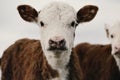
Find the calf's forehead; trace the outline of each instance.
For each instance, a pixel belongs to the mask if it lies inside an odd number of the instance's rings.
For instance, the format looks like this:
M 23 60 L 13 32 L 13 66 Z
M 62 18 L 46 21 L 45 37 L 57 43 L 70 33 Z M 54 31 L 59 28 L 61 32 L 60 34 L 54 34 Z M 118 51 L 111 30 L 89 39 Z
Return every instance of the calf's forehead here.
M 111 35 L 112 33 L 120 35 L 120 23 L 117 23 L 113 25 L 110 29 Z
M 51 22 L 49 23 L 56 22 L 61 22 L 66 23 L 72 21 L 76 19 L 76 12 L 74 8 L 67 4 L 63 3 L 59 3 L 55 2 L 56 3 L 53 3 L 47 6 L 40 11 L 38 20 L 41 21 L 41 20 L 47 23 L 48 23 Z

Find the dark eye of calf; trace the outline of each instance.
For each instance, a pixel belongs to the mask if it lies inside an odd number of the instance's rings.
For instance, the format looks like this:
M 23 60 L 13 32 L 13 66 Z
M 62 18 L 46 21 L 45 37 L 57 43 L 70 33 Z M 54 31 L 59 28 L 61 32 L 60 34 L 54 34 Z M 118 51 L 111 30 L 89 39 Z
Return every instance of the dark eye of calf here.
M 73 21 L 72 23 L 71 21 L 71 26 L 74 27 L 75 25 L 75 21 Z
M 44 24 L 41 20 L 40 24 L 42 28 L 44 25 Z
M 114 36 L 112 35 L 109 36 L 112 38 L 114 38 Z
M 76 27 L 77 25 L 74 20 L 73 22 L 72 20 L 71 25 L 72 27 Z

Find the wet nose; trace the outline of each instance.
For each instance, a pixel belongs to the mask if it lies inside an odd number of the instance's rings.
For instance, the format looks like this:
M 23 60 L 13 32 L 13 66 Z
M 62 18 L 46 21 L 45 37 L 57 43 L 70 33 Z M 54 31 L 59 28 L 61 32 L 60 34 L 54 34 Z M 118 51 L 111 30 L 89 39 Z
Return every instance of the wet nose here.
M 55 37 L 49 40 L 49 46 L 52 48 L 56 49 L 60 49 L 65 47 L 66 42 L 64 38 L 56 37 Z
M 116 52 L 120 52 L 120 46 L 115 46 L 114 48 Z

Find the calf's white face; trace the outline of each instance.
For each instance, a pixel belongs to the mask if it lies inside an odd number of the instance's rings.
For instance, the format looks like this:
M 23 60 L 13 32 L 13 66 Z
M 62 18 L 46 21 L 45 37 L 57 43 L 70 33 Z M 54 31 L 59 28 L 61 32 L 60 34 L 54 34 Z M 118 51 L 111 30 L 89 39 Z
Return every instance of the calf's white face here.
M 116 56 L 120 57 L 120 23 L 117 23 L 112 26 L 106 25 L 105 25 L 107 33 L 107 35 L 111 42 L 112 48 L 112 54 L 114 55 L 118 55 Z
M 75 31 L 76 27 L 79 23 L 91 21 L 95 16 L 98 10 L 98 8 L 96 6 L 90 5 L 85 6 L 82 8 L 77 12 L 74 10 L 74 8 L 69 5 L 66 4 L 61 2 L 53 2 L 38 12 L 35 9 L 28 5 L 22 5 L 18 6 L 18 10 L 21 17 L 26 21 L 31 22 L 35 22 L 39 25 L 41 34 L 41 42 L 43 50 L 47 59 L 49 63 L 50 64 L 55 63 L 53 62 L 57 61 L 62 64 L 66 64 L 69 60 L 71 52 L 73 45 L 73 43 L 75 35 Z M 64 63 L 61 62 L 63 61 Z
M 61 3 L 57 4 L 59 3 L 53 3 L 49 5 L 48 6 L 41 10 L 40 14 L 37 16 L 39 17 L 38 20 L 38 24 L 40 24 L 41 36 L 42 46 L 45 51 L 52 51 L 50 50 L 56 51 L 67 50 L 72 48 L 73 44 L 75 30 L 77 22 L 76 21 L 77 17 L 76 19 L 76 12 L 71 6 Z

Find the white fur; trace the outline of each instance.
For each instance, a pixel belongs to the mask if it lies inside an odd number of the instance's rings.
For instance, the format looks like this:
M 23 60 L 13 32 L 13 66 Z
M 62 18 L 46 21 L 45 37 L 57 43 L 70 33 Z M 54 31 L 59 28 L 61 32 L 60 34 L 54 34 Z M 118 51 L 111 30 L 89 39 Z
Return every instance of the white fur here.
M 54 69 L 58 70 L 59 74 L 59 78 L 51 79 L 54 80 L 66 80 L 68 73 L 68 68 L 67 70 L 66 66 L 68 63 L 70 59 L 71 51 L 71 50 L 73 46 L 74 36 L 75 28 L 70 25 L 71 23 L 72 22 L 76 20 L 76 11 L 70 6 L 64 3 L 56 2 L 55 2 L 42 9 L 41 11 L 38 18 L 38 23 L 39 25 L 41 20 L 45 25 L 43 26 L 45 27 L 41 27 L 40 25 L 41 35 L 41 42 L 43 50 L 49 64 Z M 56 36 L 60 36 L 65 39 L 66 43 L 66 46 L 68 50 L 64 51 L 61 52 L 63 53 L 57 53 L 50 51 L 46 50 L 49 48 L 49 44 L 48 43 L 50 39 L 56 37 Z
M 120 58 L 118 57 L 119 56 L 113 55 L 116 61 L 117 66 L 118 64 L 119 72 L 120 70 Z
M 108 31 L 109 31 L 109 35 L 108 38 L 110 39 L 112 47 L 112 52 L 111 52 L 114 57 L 119 68 L 120 71 L 120 52 L 119 52 L 119 56 L 115 54 L 117 53 L 115 52 L 118 52 L 118 50 L 115 49 L 115 47 L 116 47 L 120 48 L 120 22 L 117 23 L 112 26 L 107 25 L 105 26 Z M 109 36 L 113 35 L 115 37 L 112 38 Z

